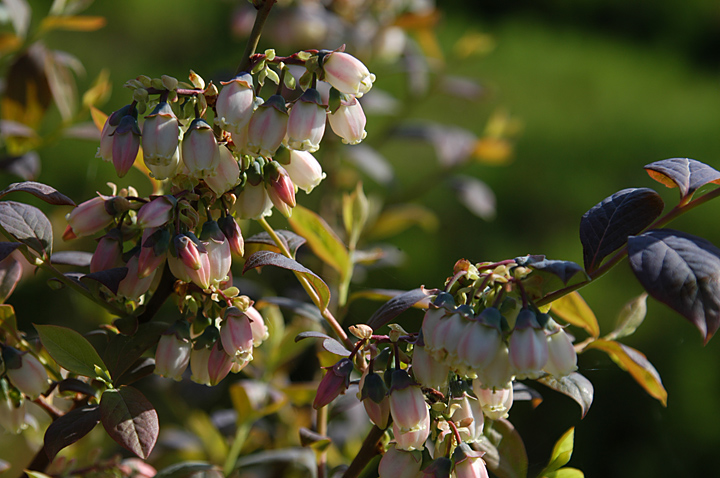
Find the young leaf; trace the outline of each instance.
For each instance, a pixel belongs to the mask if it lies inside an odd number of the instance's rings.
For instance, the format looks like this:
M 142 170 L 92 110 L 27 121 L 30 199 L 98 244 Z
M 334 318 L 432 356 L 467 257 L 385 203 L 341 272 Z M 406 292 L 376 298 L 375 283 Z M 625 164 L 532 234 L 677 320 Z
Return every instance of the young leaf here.
M 367 322 L 367 325 L 374 330 L 376 330 L 385 325 L 418 302 L 438 293 L 438 289 L 425 289 L 421 287 L 403 293 L 394 297 L 380 307 Z
M 345 227 L 346 233 L 349 238 L 350 247 L 354 250 L 360 237 L 360 235 L 366 224 L 369 212 L 369 203 L 367 198 L 364 193 L 361 182 L 358 182 L 356 189 L 351 193 L 343 194 L 343 222 Z
M 51 462 L 59 451 L 66 447 L 71 445 L 89 433 L 100 421 L 100 407 L 96 405 L 74 409 L 52 422 L 46 431 L 44 437 L 44 447 L 46 453 Z
M 18 242 L 0 242 L 0 261 L 2 261 L 6 258 L 15 250 L 19 247 L 23 245 L 22 243 Z
M 106 366 L 91 344 L 79 333 L 69 328 L 52 325 L 35 325 L 41 342 L 51 356 L 59 365 L 73 373 L 94 378 L 109 379 Z M 98 367 L 102 373 L 97 373 Z
M 12 293 L 15 287 L 19 281 L 22 275 L 22 266 L 19 261 L 13 258 L 7 258 L 4 260 L 0 261 L 0 304 L 2 304 Z
M 686 202 L 690 200 L 695 191 L 704 185 L 710 183 L 720 184 L 720 172 L 701 162 L 687 158 L 672 158 L 648 164 L 644 167 L 650 176 L 652 178 L 670 188 L 678 188 L 681 195 L 681 202 Z
M 81 279 L 93 280 L 107 287 L 113 294 L 117 294 L 120 282 L 127 276 L 128 271 L 128 267 L 120 267 L 99 271 L 81 276 Z
M 155 445 L 159 432 L 159 424 L 156 410 L 140 391 L 130 386 L 124 386 L 117 389 L 108 389 L 102 395 L 100 402 L 101 421 L 109 436 L 122 446 L 143 459 L 147 458 Z
M 653 189 L 643 188 L 636 189 L 632 188 L 622 190 L 608 197 L 585 213 L 581 219 L 580 228 L 580 237 L 583 247 L 583 258 L 586 271 L 591 272 L 596 269 L 607 255 L 625 245 L 628 236 L 636 234 L 644 229 L 654 221 L 662 212 L 664 204 L 660 196 Z
M 540 478 L 584 478 L 584 474 L 581 470 L 574 468 L 566 467 L 540 476 Z
M 641 235 L 629 238 L 628 243 L 629 263 L 637 278 L 648 293 L 654 298 L 674 309 L 697 327 L 707 343 L 720 326 L 720 250 L 705 239 L 672 229 L 661 229 L 649 231 Z
M 24 182 L 11 184 L 6 188 L 0 192 L 0 199 L 11 192 L 22 191 L 29 193 L 50 204 L 57 205 L 63 205 L 76 206 L 75 202 L 52 187 L 41 183 L 30 181 L 26 181 Z
M 308 209 L 298 205 L 293 210 L 293 214 L 288 220 L 295 232 L 307 239 L 309 246 L 317 256 L 341 275 L 341 280 L 348 274 L 352 272 L 352 265 L 350 257 L 346 248 L 340 239 L 324 219 L 314 212 Z
M 505 419 L 494 420 L 492 427 L 486 431 L 486 438 L 477 443 L 480 450 L 487 453 L 483 456 L 489 470 L 499 478 L 526 478 L 528 470 L 528 459 L 526 450 L 522 439 L 517 431 L 509 421 Z
M 574 426 L 562 435 L 555 445 L 548 465 L 537 475 L 541 477 L 547 476 L 547 474 L 558 470 L 568 463 L 572 455 L 574 444 Z
M 661 402 L 663 406 L 667 406 L 667 393 L 662 384 L 661 379 L 657 371 L 642 353 L 630 347 L 615 341 L 599 339 L 589 344 L 586 348 L 595 348 L 606 352 L 615 363 L 622 369 L 626 371 L 645 389 L 647 393 Z
M 620 312 L 618 318 L 617 325 L 611 333 L 604 337 L 607 340 L 614 340 L 628 336 L 634 333 L 641 324 L 645 318 L 647 310 L 647 293 L 644 293 L 639 296 L 626 303 Z
M 105 18 L 100 16 L 66 15 L 61 16 L 50 16 L 43 18 L 39 28 L 45 32 L 56 29 L 72 31 L 91 32 L 99 29 L 105 26 L 107 22 Z
M 536 380 L 550 388 L 568 396 L 577 402 L 581 407 L 581 418 L 585 417 L 592 403 L 594 394 L 594 389 L 592 383 L 586 378 L 578 373 L 573 373 L 563 377 L 557 378 L 551 375 L 548 375 Z
M 243 269 L 243 273 L 251 269 L 269 265 L 279 267 L 290 270 L 300 274 L 308 280 L 320 299 L 321 310 L 326 309 L 329 303 L 330 297 L 330 292 L 326 283 L 317 275 L 294 260 L 270 251 L 260 251 L 251 255 L 247 260 Z
M 85 251 L 60 251 L 52 254 L 50 261 L 53 265 L 69 265 L 79 267 L 89 267 L 93 254 Z
M 44 257 L 50 255 L 52 251 L 53 236 L 51 223 L 42 211 L 33 206 L 12 201 L 2 201 L 0 204 L 0 227 L 16 240 L 25 244 L 32 249 L 36 251 Z
M 598 322 L 592 310 L 577 291 L 574 291 L 552 302 L 550 312 L 554 315 L 568 323 L 585 329 L 592 337 L 598 337 L 600 333 Z

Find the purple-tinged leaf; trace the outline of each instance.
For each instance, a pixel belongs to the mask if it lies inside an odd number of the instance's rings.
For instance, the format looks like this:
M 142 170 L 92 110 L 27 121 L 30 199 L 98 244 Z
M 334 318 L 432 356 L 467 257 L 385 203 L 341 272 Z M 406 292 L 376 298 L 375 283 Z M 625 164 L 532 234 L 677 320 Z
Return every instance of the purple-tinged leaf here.
M 69 265 L 77 267 L 89 267 L 93 254 L 89 252 L 81 251 L 60 251 L 52 254 L 50 261 L 54 265 Z
M 681 195 L 681 202 L 685 202 L 690 199 L 696 190 L 709 183 L 720 184 L 720 172 L 701 162 L 688 158 L 672 158 L 648 164 L 644 167 L 650 176 L 652 178 L 670 188 L 678 187 Z
M 421 287 L 403 293 L 394 297 L 380 307 L 367 322 L 367 325 L 374 330 L 376 330 L 385 325 L 418 302 L 438 293 L 438 289 L 427 289 Z
M 352 353 L 346 349 L 341 343 L 325 334 L 320 332 L 310 331 L 306 331 L 299 334 L 295 337 L 295 342 L 308 338 L 319 338 L 323 339 L 322 346 L 325 350 L 336 355 L 347 357 Z
M 77 332 L 66 327 L 51 325 L 36 325 L 35 326 L 42 344 L 54 360 L 62 367 L 73 373 L 94 378 L 102 378 L 107 379 L 107 368 L 96 351 L 87 339 Z
M 103 393 L 100 401 L 101 421 L 109 436 L 119 444 L 139 457 L 145 459 L 149 456 L 156 442 L 159 432 L 159 423 L 157 413 L 153 406 L 139 390 L 129 386 L 123 386 L 118 389 L 109 389 Z
M 289 230 L 278 230 L 277 233 L 285 246 L 295 258 L 297 251 L 302 245 L 306 243 L 306 240 L 302 237 Z M 270 246 L 271 250 L 275 252 L 281 252 L 274 241 L 267 232 L 261 232 L 245 240 L 245 245 L 247 250 L 248 245 L 257 244 L 259 249 L 268 249 L 260 246 L 261 245 Z
M 44 436 L 44 449 L 51 462 L 59 451 L 66 447 L 71 445 L 79 440 L 90 432 L 100 422 L 100 408 L 97 404 L 72 410 L 54 421 L 47 429 Z
M 34 180 L 39 176 L 41 168 L 41 163 L 39 155 L 36 151 L 30 151 L 20 156 L 13 156 L 0 158 L 0 171 L 6 171 L 28 181 Z
M 113 381 L 116 386 L 129 385 L 153 373 L 155 368 L 155 361 L 154 357 L 141 357 L 132 364 L 123 374 Z
M 12 238 L 23 243 L 40 254 L 44 257 L 50 255 L 52 251 L 53 236 L 51 223 L 41 210 L 33 206 L 12 201 L 0 201 L 0 226 Z
M 583 258 L 586 271 L 591 272 L 597 268 L 605 257 L 626 244 L 628 236 L 634 235 L 642 231 L 648 226 L 662 213 L 664 206 L 662 199 L 654 190 L 646 188 L 632 188 L 622 190 L 610 196 L 593 207 L 583 215 L 580 224 L 580 237 L 583 247 Z
M 618 342 L 610 340 L 599 339 L 590 343 L 585 349 L 595 348 L 603 351 L 608 354 L 613 361 L 622 369 L 628 372 L 647 393 L 661 402 L 662 406 L 667 406 L 667 392 L 664 388 L 659 374 L 652 364 L 648 361 L 645 355 L 635 349 Z
M 170 324 L 153 321 L 138 326 L 135 334 L 129 336 L 121 334 L 117 334 L 111 337 L 103 353 L 103 356 L 108 367 L 109 372 L 113 380 L 120 378 L 125 372 L 135 364 L 136 360 L 141 357 L 144 352 L 158 342 L 160 337 L 168 328 Z
M 330 298 L 330 292 L 328 286 L 319 276 L 296 261 L 271 251 L 260 251 L 251 255 L 247 260 L 243 269 L 243 273 L 253 268 L 268 266 L 274 266 L 293 271 L 300 274 L 309 281 L 310 284 L 317 294 L 320 300 L 320 305 L 323 310 L 327 308 Z
M 575 372 L 563 377 L 557 378 L 551 375 L 544 376 L 536 381 L 543 384 L 550 388 L 568 396 L 577 402 L 581 407 L 581 418 L 585 417 L 592 403 L 594 394 L 594 389 L 592 383 L 586 378 L 580 374 Z
M 0 304 L 4 303 L 11 294 L 22 276 L 22 266 L 20 262 L 11 257 L 8 257 L 1 261 L 0 262 Z
M 666 304 L 695 325 L 700 330 L 706 344 L 720 326 L 720 250 L 705 239 L 672 229 L 662 229 L 649 231 L 641 235 L 628 238 L 628 255 L 631 268 L 646 291 L 655 299 Z
M 493 426 L 477 444 L 480 451 L 484 451 L 483 459 L 492 473 L 499 478 L 526 478 L 528 471 L 528 456 L 522 438 L 512 424 L 507 419 L 500 419 L 493 422 Z
M 320 323 L 324 323 L 324 319 L 318 309 L 313 304 L 283 297 L 274 296 L 276 297 L 264 297 L 263 301 L 270 303 L 291 311 L 295 314 L 302 316 Z
M 324 339 L 329 338 L 331 337 L 321 332 L 311 331 L 304 331 L 297 335 L 296 336 L 294 340 L 295 342 L 299 342 L 301 340 L 308 338 L 320 338 Z
M 13 183 L 0 192 L 0 199 L 11 192 L 20 191 L 29 193 L 50 204 L 57 205 L 63 205 L 76 206 L 74 201 L 50 186 L 40 183 L 32 181 L 26 181 L 19 183 Z
M 542 395 L 536 390 L 532 388 L 526 384 L 521 382 L 513 381 L 512 383 L 513 393 L 513 401 L 530 401 L 533 408 L 535 408 L 541 404 L 543 400 Z
M 540 271 L 547 272 L 556 276 L 566 285 L 577 273 L 582 271 L 581 267 L 575 263 L 570 261 L 554 260 L 547 259 L 543 256 L 527 256 L 515 259 L 518 264 L 524 266 L 529 267 L 535 270 Z
M 483 220 L 490 221 L 494 219 L 496 214 L 496 198 L 494 193 L 488 185 L 476 178 L 465 176 L 456 176 L 450 181 L 456 192 L 459 201 L 471 212 Z
M 97 390 L 93 386 L 86 382 L 75 378 L 66 378 L 58 383 L 58 392 L 71 392 L 83 394 L 92 397 L 96 396 Z
M 0 242 L 0 261 L 2 261 L 6 258 L 15 250 L 24 244 L 20 242 Z
M 105 270 L 83 275 L 81 279 L 86 279 L 98 282 L 108 288 L 113 294 L 117 294 L 118 288 L 120 283 L 127 275 L 128 271 L 128 267 L 120 267 Z
M 515 258 L 516 264 L 533 269 L 533 273 L 528 275 L 523 281 L 525 289 L 531 299 L 538 299 L 553 291 L 587 280 L 588 276 L 580 266 L 574 262 L 557 260 L 548 260 L 542 255 L 529 255 L 527 256 Z
M 155 476 L 155 478 L 221 478 L 224 476 L 221 471 L 217 466 L 203 462 L 181 462 L 162 469 Z

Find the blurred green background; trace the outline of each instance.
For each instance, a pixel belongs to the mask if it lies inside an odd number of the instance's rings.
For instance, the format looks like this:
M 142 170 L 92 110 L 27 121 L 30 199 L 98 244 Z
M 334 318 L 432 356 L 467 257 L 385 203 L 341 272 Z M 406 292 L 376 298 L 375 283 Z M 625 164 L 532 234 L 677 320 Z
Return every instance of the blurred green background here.
M 532 253 L 583 263 L 577 230 L 581 214 L 606 197 L 626 187 L 650 187 L 658 190 L 670 207 L 677 201 L 677 192 L 652 181 L 641 168 L 647 163 L 673 157 L 691 157 L 720 169 L 720 5 L 711 1 L 546 1 L 500 4 L 491 1 L 441 2 L 444 10 L 437 32 L 443 51 L 449 51 L 468 30 L 491 35 L 496 46 L 489 54 L 448 65 L 450 73 L 477 80 L 485 92 L 475 101 L 437 95 L 414 107 L 412 116 L 460 126 L 480 135 L 489 116 L 501 106 L 522 122 L 524 131 L 516 138 L 512 164 L 496 166 L 476 162 L 464 169 L 490 186 L 497 197 L 496 219 L 484 222 L 459 204 L 447 183 L 429 184 L 419 202 L 439 214 L 439 227 L 431 233 L 414 226 L 388 241 L 408 258 L 400 267 L 369 271 L 366 281 L 353 286 L 404 289 L 440 286 L 457 259 L 498 260 Z M 576 450 L 570 465 L 582 469 L 588 477 L 701 476 L 715 457 L 715 448 L 720 446 L 720 346 L 715 338 L 705 348 L 694 326 L 650 299 L 647 321 L 625 343 L 644 352 L 657 369 L 670 396 L 665 409 L 604 355 L 594 350 L 580 357 L 580 371 L 595 384 L 595 401 L 586 418 L 580 422 L 578 405 L 550 391 L 541 390 L 547 399 L 533 411 L 527 403 L 516 403 L 510 417 L 526 440 L 532 469 L 538 471 L 546 462 L 554 442 L 569 426 L 576 426 Z M 46 43 L 53 48 L 69 51 L 83 62 L 88 76 L 78 79 L 82 92 L 102 68 L 109 68 L 115 90 L 103 111 L 110 112 L 130 101 L 121 84 L 141 73 L 153 77 L 166 74 L 183 79 L 191 68 L 206 78 L 227 79 L 239 61 L 244 43 L 230 32 L 236 1 L 126 0 L 122 2 L 97 2 L 85 13 L 107 16 L 108 26 L 94 33 L 53 32 Z M 117 182 L 111 166 L 93 157 L 98 144 L 79 140 L 64 140 L 40 151 L 43 170 L 38 180 L 52 185 L 79 202 L 88 198 L 107 180 L 123 186 L 146 183 L 137 171 Z M 66 321 L 97 313 L 80 299 L 47 289 L 41 277 L 19 288 L 11 300 L 19 315 L 39 324 L 58 319 L 58 311 L 67 310 Z M 604 332 L 609 332 L 622 305 L 642 291 L 625 262 L 581 293 L 594 310 Z M 437 168 L 433 150 L 423 143 L 389 139 L 379 149 L 398 172 L 397 188 L 411 183 Z M 720 244 L 719 203 L 692 212 L 671 225 Z M 396 66 L 369 64 L 378 77 L 375 87 L 402 96 Z M 364 321 L 375 305 L 361 304 L 350 309 L 351 321 Z M 368 145 L 384 119 L 368 115 Z M 366 191 L 382 193 L 383 187 L 364 177 Z M 4 174 L 0 179 L 2 187 L 18 179 Z M 58 237 L 64 210 L 56 213 Z M 301 197 L 300 203 L 314 205 L 313 197 Z M 47 2 L 30 2 L 41 12 Z M 275 227 L 286 227 L 285 222 L 274 216 Z M 272 38 L 263 38 L 263 46 L 272 46 Z M 87 325 L 103 320 L 92 317 Z

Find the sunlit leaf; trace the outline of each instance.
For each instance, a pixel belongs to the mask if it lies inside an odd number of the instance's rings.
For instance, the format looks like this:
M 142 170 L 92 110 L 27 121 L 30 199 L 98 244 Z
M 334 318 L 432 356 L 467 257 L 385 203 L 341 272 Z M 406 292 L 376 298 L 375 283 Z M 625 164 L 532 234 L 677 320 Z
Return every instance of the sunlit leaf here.
M 87 108 L 100 104 L 106 101 L 109 96 L 113 86 L 109 80 L 109 69 L 102 69 L 89 89 L 82 95 L 82 104 Z
M 90 109 L 91 116 L 96 127 L 97 127 L 98 131 L 102 131 L 102 129 L 107 119 L 108 115 L 103 112 L 94 106 L 91 106 Z
M 246 257 L 260 250 L 270 250 L 274 252 L 280 253 L 280 250 L 275 242 L 267 232 L 262 232 L 252 236 L 244 241 L 245 245 Z M 289 251 L 294 258 L 298 249 L 307 242 L 306 239 L 288 230 L 278 230 L 276 232 L 283 244 Z M 253 248 L 252 245 L 256 245 L 259 247 Z
M 400 204 L 389 207 L 383 211 L 372 226 L 368 229 L 368 237 L 375 239 L 380 239 L 395 236 L 413 226 L 417 225 L 427 232 L 435 232 L 439 225 L 439 220 L 433 211 L 421 205 L 408 203 L 406 204 Z
M 563 434 L 563 435 L 556 443 L 553 449 L 549 463 L 539 474 L 538 476 L 543 477 L 554 471 L 558 470 L 568 463 L 572 455 L 574 444 L 574 427 Z
M 351 272 L 352 265 L 350 259 L 347 249 L 341 240 L 324 219 L 314 212 L 299 205 L 293 208 L 293 214 L 288 220 L 295 232 L 306 239 L 313 252 L 328 265 L 338 272 L 342 279 Z
M 376 330 L 385 325 L 405 311 L 420 301 L 425 300 L 429 297 L 438 293 L 438 289 L 427 289 L 421 287 L 400 294 L 394 297 L 380 307 L 371 317 L 366 324 L 374 330 Z
M 27 204 L 10 201 L 0 201 L 0 227 L 12 238 L 23 243 L 44 257 L 49 256 L 52 252 L 53 236 L 51 223 L 41 210 L 35 207 Z
M 644 320 L 647 312 L 647 293 L 644 293 L 639 296 L 626 303 L 618 316 L 617 324 L 614 331 L 603 338 L 609 340 L 614 340 L 628 336 L 634 333 Z
M 583 258 L 586 271 L 591 272 L 597 268 L 606 256 L 625 245 L 629 236 L 639 233 L 648 226 L 662 213 L 664 206 L 662 199 L 654 190 L 646 188 L 624 189 L 610 196 L 593 207 L 583 215 L 580 225 L 580 237 L 583 247 Z
M 100 421 L 100 407 L 97 405 L 91 405 L 72 410 L 53 421 L 46 431 L 44 437 L 44 449 L 51 461 L 59 451 L 66 447 L 71 445 L 89 433 Z
M 499 478 L 526 478 L 528 470 L 528 459 L 524 444 L 519 434 L 512 424 L 507 419 L 500 419 L 492 422 L 492 428 L 485 431 L 485 435 L 481 441 L 477 442 L 480 450 L 486 452 L 482 458 L 486 463 L 489 470 Z
M 5 258 L 4 260 L 0 260 L 0 304 L 6 301 L 11 294 L 22 276 L 22 266 L 20 262 L 13 258 Z
M 6 188 L 0 192 L 0 198 L 1 198 L 10 193 L 20 191 L 28 193 L 50 204 L 57 205 L 63 205 L 76 206 L 75 202 L 71 199 L 50 186 L 41 183 L 30 181 L 26 181 L 24 182 L 11 184 Z
M 584 418 L 592 403 L 594 395 L 594 389 L 592 383 L 586 378 L 578 373 L 572 373 L 566 376 L 558 378 L 548 375 L 537 380 L 539 382 L 547 386 L 552 389 L 564 394 L 576 401 L 581 407 L 581 417 Z
M 657 371 L 642 353 L 635 349 L 615 341 L 599 339 L 589 344 L 587 348 L 593 348 L 601 350 L 607 353 L 614 362 L 622 369 L 626 371 L 645 389 L 647 393 L 661 402 L 663 406 L 667 406 L 667 392 L 664 388 L 660 377 Z
M 39 325 L 35 325 L 41 342 L 50 355 L 59 365 L 73 373 L 89 377 L 105 379 L 109 378 L 106 366 L 90 342 L 77 332 L 69 328 L 55 325 Z
M 672 158 L 648 164 L 644 167 L 648 173 L 652 178 L 670 188 L 678 187 L 681 195 L 681 203 L 689 200 L 697 189 L 709 183 L 720 184 L 720 172 L 701 162 L 688 158 Z
M 562 468 L 553 472 L 548 473 L 540 476 L 540 478 L 584 478 L 584 474 L 580 469 L 573 468 L 567 467 L 569 468 Z
M 628 238 L 628 255 L 631 268 L 646 291 L 655 299 L 669 306 L 696 326 L 707 343 L 720 326 L 720 249 L 705 239 L 672 229 L 651 230 L 641 235 Z
M 100 402 L 101 420 L 103 425 L 109 436 L 119 444 L 143 459 L 147 458 L 154 447 L 159 433 L 159 424 L 156 410 L 140 391 L 132 387 L 124 386 L 117 389 L 109 389 L 102 394 Z
M 327 351 L 334 354 L 346 357 L 350 356 L 351 352 L 346 349 L 341 343 L 321 332 L 309 331 L 305 331 L 295 336 L 295 342 L 308 338 L 318 338 L 322 339 L 322 347 Z
M 105 26 L 107 22 L 105 18 L 100 16 L 62 15 L 64 16 L 48 16 L 43 19 L 40 25 L 40 29 L 45 32 L 57 29 L 63 30 L 87 32 L 95 31 Z
M 599 337 L 600 331 L 597 320 L 592 310 L 577 291 L 574 291 L 554 301 L 553 300 L 550 312 L 552 314 L 568 323 L 585 329 L 592 337 Z
M 369 212 L 369 205 L 368 200 L 364 193 L 361 182 L 358 182 L 355 190 L 351 193 L 344 194 L 342 202 L 343 220 L 346 233 L 349 238 L 350 249 L 355 249 L 361 233 L 365 226 Z

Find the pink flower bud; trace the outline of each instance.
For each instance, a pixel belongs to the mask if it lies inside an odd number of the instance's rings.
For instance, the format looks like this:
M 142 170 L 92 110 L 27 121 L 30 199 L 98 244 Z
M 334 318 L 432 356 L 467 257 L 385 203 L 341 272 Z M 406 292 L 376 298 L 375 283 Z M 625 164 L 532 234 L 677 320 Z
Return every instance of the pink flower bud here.
M 289 148 L 299 151 L 306 151 L 311 153 L 318 150 L 325 130 L 326 118 L 326 107 L 322 102 L 319 92 L 313 88 L 308 88 L 298 100 L 292 106 L 289 113 L 289 119 L 287 129 L 287 137 L 286 141 Z
M 135 110 L 131 105 L 127 105 L 114 112 L 107 117 L 102 129 L 101 134 L 100 146 L 96 155 L 96 157 L 102 158 L 105 161 L 112 162 L 113 134 L 119 125 L 122 118 L 130 114 Z
M 67 238 L 88 236 L 100 231 L 111 224 L 113 220 L 113 216 L 108 211 L 105 204 L 106 200 L 110 200 L 113 198 L 106 196 L 98 195 L 98 196 L 82 203 L 75 208 L 66 216 L 69 226 L 69 230 L 63 235 L 63 239 L 67 240 Z
M 192 282 L 204 289 L 210 288 L 210 262 L 208 253 L 204 245 L 190 233 L 186 234 L 178 234 L 173 240 L 173 245 L 176 253 L 168 256 L 168 266 L 175 277 L 184 282 Z
M 535 313 L 527 309 L 522 309 L 516 320 L 515 328 L 510 338 L 509 348 L 510 352 L 510 362 L 513 367 L 518 378 L 538 378 L 543 374 L 542 369 L 546 364 L 548 360 L 548 342 L 544 331 L 540 326 L 537 321 Z
M 148 291 L 152 283 L 156 270 L 154 270 L 148 275 L 142 278 L 139 277 L 138 260 L 138 255 L 134 255 L 130 259 L 127 264 L 128 271 L 126 277 L 119 283 L 117 295 L 119 297 L 124 297 L 131 300 L 137 300 Z
M 415 378 L 423 386 L 432 388 L 441 391 L 447 387 L 448 381 L 448 376 L 450 369 L 447 365 L 436 360 L 429 354 L 423 346 L 416 345 L 413 350 L 412 363 L 412 371 Z
M 423 450 L 426 441 L 430 434 L 430 414 L 426 407 L 425 415 L 424 416 L 415 428 L 408 431 L 403 431 L 396 422 L 393 422 L 392 427 L 396 443 L 396 448 L 399 450 L 413 451 L 414 450 Z
M 174 176 L 178 168 L 180 161 L 179 138 L 180 131 L 178 119 L 167 102 L 160 102 L 151 114 L 146 116 L 143 124 L 142 135 L 143 158 L 146 165 L 156 179 L 161 180 Z
M 386 428 L 388 424 L 390 413 L 389 397 L 387 395 L 387 389 L 381 376 L 367 369 L 361 378 L 359 387 L 360 391 L 360 398 L 367 413 L 371 421 L 377 426 L 382 429 Z
M 203 178 L 213 173 L 220 161 L 220 153 L 218 144 L 211 126 L 204 119 L 196 118 L 190 125 L 182 141 L 182 162 L 187 169 L 190 175 L 196 178 Z
M 310 152 L 290 150 L 288 163 L 283 165 L 289 176 L 293 184 L 307 193 L 310 193 L 326 176 L 320 164 Z
M 414 453 L 398 449 L 392 443 L 380 461 L 378 468 L 379 478 L 421 478 L 420 469 L 422 465 L 422 456 L 418 453 Z
M 292 208 L 296 206 L 295 193 L 295 187 L 285 169 L 276 161 L 272 161 L 265 166 L 266 182 L 266 188 L 269 196 L 274 206 L 286 217 L 290 217 L 292 213 Z
M 317 393 L 313 403 L 313 408 L 318 409 L 329 404 L 338 396 L 346 391 L 349 385 L 350 379 L 350 375 L 353 370 L 353 362 L 349 359 L 344 357 L 332 367 L 326 367 L 326 373 L 319 384 Z
M 193 382 L 205 385 L 210 386 L 209 361 L 211 351 L 210 347 L 200 346 L 199 348 L 197 345 L 191 350 L 190 361 L 190 367 L 192 372 L 191 379 Z
M 35 356 L 27 352 L 20 351 L 10 346 L 5 346 L 2 350 L 2 358 L 5 364 L 5 372 L 8 378 L 13 385 L 24 394 L 33 400 L 37 398 L 42 394 L 47 391 L 49 385 L 47 372 L 44 367 Z
M 141 242 L 141 250 L 138 259 L 138 277 L 142 279 L 148 276 L 157 269 L 159 269 L 166 258 L 170 240 L 170 235 L 167 229 L 148 228 L 143 231 Z
M 262 344 L 262 342 L 268 338 L 269 334 L 268 329 L 262 316 L 259 311 L 252 306 L 250 306 L 246 312 L 247 316 L 251 319 L 251 324 L 253 339 L 253 345 L 256 347 Z
M 209 263 L 208 279 L 212 285 L 217 286 L 220 282 L 224 282 L 227 278 L 230 271 L 232 260 L 231 252 L 229 243 L 227 239 L 220 229 L 216 221 L 207 221 L 203 226 L 200 238 L 207 252 Z
M 99 241 L 90 263 L 90 273 L 111 269 L 122 265 L 122 256 L 123 250 L 122 245 L 123 241 L 121 232 L 117 229 L 112 229 L 109 233 L 102 237 Z
M 244 241 L 241 230 L 236 220 L 231 216 L 229 215 L 224 217 L 219 218 L 217 222 L 221 230 L 227 239 L 232 253 L 242 257 L 244 253 Z
M 209 385 L 214 386 L 220 383 L 229 373 L 233 365 L 233 358 L 225 352 L 220 341 L 216 341 L 210 353 L 208 360 L 208 369 Z
M 273 95 L 264 103 L 257 108 L 253 114 L 248 126 L 248 132 L 247 147 L 250 152 L 255 155 L 269 157 L 273 156 L 285 137 L 289 118 L 283 97 L 279 95 Z
M 563 377 L 577 370 L 577 354 L 570 338 L 566 332 L 555 323 L 556 331 L 547 336 L 548 352 L 548 360 L 544 367 L 545 371 L 556 377 Z
M 513 403 L 513 391 L 512 384 L 508 383 L 505 388 L 489 387 L 476 379 L 473 383 L 473 390 L 482 408 L 484 416 L 494 420 L 501 418 L 507 415 Z
M 227 191 L 235 187 L 239 180 L 240 171 L 238 161 L 226 146 L 219 146 L 219 162 L 215 171 L 209 174 L 204 177 L 205 182 L 218 197 Z
M 225 317 L 220 327 L 220 335 L 223 347 L 229 355 L 234 356 L 245 354 L 252 351 L 253 347 L 253 334 L 250 317 L 239 309 L 235 307 L 229 307 L 225 313 Z
M 174 210 L 177 200 L 172 196 L 167 195 L 154 198 L 153 200 L 143 205 L 138 212 L 137 217 L 137 225 L 142 228 L 154 228 L 166 225 L 172 219 Z
M 258 219 L 262 217 L 271 215 L 273 204 L 264 186 L 262 180 L 256 184 L 254 184 L 248 180 L 241 191 L 237 196 L 233 211 L 236 216 L 241 219 Z
M 216 102 L 217 121 L 220 127 L 234 134 L 242 130 L 248 123 L 253 113 L 255 105 L 255 97 L 252 77 L 248 72 L 243 72 L 232 80 L 225 82 L 221 82 L 223 87 L 218 95 Z
M 179 382 L 190 361 L 191 351 L 192 347 L 189 341 L 189 330 L 187 322 L 178 322 L 175 326 L 171 327 L 167 333 L 161 336 L 157 348 L 155 356 L 155 368 L 154 373 L 164 377 L 172 379 Z
M 137 118 L 132 115 L 126 115 L 121 120 L 118 126 L 112 134 L 112 161 L 117 173 L 119 177 L 124 177 L 133 165 L 139 150 L 141 133 L 138 124 Z
M 335 134 L 341 138 L 343 143 L 352 145 L 360 143 L 367 135 L 365 130 L 366 122 L 366 118 L 363 110 L 359 102 L 355 97 L 347 101 L 342 101 L 340 107 L 336 110 L 328 114 L 328 118 L 331 128 Z
M 371 89 L 372 85 L 376 78 L 361 61 L 349 54 L 342 52 L 331 52 L 322 57 L 321 64 L 324 74 L 322 79 L 328 82 L 335 88 L 343 93 L 350 94 L 360 97 Z
M 423 394 L 420 385 L 413 381 L 405 370 L 395 370 L 392 375 L 392 385 L 390 391 L 390 407 L 393 420 L 401 432 L 413 431 L 422 427 L 425 417 L 428 413 L 428 408 Z
M 500 318 L 501 320 L 500 312 L 495 308 L 491 307 L 485 309 L 481 314 L 478 320 L 472 321 L 466 326 L 462 337 L 458 345 L 458 358 L 468 372 L 467 375 L 476 375 L 477 371 L 485 368 L 496 354 L 503 341 L 502 333 L 499 328 Z M 488 319 L 492 314 L 493 324 L 489 323 Z

